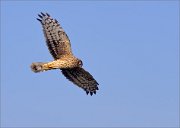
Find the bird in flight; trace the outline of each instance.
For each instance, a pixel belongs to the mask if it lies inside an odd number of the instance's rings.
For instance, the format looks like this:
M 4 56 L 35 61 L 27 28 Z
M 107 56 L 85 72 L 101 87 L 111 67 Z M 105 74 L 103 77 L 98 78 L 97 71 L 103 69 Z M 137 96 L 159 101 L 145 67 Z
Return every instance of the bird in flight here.
M 62 73 L 66 78 L 85 91 L 86 91 L 87 96 L 90 92 L 90 95 L 96 94 L 96 90 L 98 90 L 98 85 L 99 85 L 92 75 L 84 69 L 82 68 L 83 64 L 83 62 L 79 59 L 73 55 L 71 48 L 71 44 L 69 39 L 67 35 L 61 26 L 56 19 L 51 18 L 51 17 L 48 13 L 44 13 L 40 12 L 42 13 L 37 15 L 40 17 L 36 19 L 41 23 L 43 30 L 46 42 L 46 44 L 50 52 L 54 59 L 54 61 L 48 62 L 35 62 L 31 64 L 31 68 L 33 72 L 37 73 L 39 72 L 46 71 L 54 69 L 60 69 Z

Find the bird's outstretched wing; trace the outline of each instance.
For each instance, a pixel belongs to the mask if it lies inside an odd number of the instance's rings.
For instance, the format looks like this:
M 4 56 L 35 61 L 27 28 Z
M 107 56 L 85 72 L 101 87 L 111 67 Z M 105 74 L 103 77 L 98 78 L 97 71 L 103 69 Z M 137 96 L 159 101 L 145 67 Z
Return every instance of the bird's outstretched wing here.
M 67 35 L 56 19 L 52 19 L 48 13 L 44 14 L 45 13 L 38 14 L 39 18 L 37 18 L 41 23 L 43 28 L 44 36 L 45 36 L 47 45 L 49 50 L 51 54 L 54 58 L 54 59 L 58 59 L 63 55 L 72 54 L 70 41 Z
M 97 87 L 98 83 L 97 82 L 90 73 L 86 71 L 82 68 L 78 67 L 74 68 L 68 69 L 61 69 L 63 74 L 64 74 L 65 77 L 78 86 L 85 90 L 87 94 L 93 95 L 93 93 L 96 94 L 96 90 L 98 90 L 98 85 Z

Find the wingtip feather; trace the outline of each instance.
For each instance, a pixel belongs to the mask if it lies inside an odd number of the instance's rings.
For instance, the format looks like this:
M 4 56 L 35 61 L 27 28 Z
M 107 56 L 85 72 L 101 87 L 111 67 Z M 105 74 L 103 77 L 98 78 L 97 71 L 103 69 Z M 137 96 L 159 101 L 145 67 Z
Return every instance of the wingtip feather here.
M 47 16 L 45 14 L 41 12 L 42 16 Z
M 46 13 L 47 16 L 50 17 L 50 14 Z
M 42 20 L 38 18 L 36 18 L 38 21 L 42 22 Z
M 38 16 L 42 19 L 43 18 L 42 15 L 38 14 Z

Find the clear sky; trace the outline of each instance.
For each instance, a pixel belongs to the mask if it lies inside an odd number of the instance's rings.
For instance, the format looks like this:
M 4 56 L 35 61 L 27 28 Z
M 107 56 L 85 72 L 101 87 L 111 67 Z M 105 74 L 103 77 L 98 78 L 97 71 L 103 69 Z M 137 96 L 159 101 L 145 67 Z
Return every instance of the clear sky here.
M 1 127 L 70 127 L 74 126 L 79 127 L 90 126 L 113 127 L 178 127 L 179 121 L 179 28 L 179 1 L 139 1 L 135 2 L 131 1 L 98 1 L 94 2 L 70 1 L 63 1 L 59 2 L 55 1 L 30 1 L 26 2 L 20 1 L 1 1 Z M 61 74 L 60 70 L 55 70 L 36 74 L 31 71 L 30 66 L 31 62 L 47 62 L 53 60 L 46 47 L 44 37 L 40 23 L 36 20 L 38 12 L 48 12 L 51 16 L 59 21 L 71 40 L 72 48 L 75 55 L 83 60 L 84 68 L 92 74 L 99 83 L 99 90 L 96 95 L 91 96 L 86 94 L 83 90 L 74 85 L 70 82 Z

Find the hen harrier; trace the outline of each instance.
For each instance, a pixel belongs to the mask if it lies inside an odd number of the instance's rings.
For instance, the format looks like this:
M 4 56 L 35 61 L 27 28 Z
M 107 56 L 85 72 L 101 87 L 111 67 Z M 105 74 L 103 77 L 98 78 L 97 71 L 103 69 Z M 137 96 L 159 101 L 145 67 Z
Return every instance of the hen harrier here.
M 42 62 L 38 62 L 32 63 L 31 68 L 34 73 L 40 72 L 55 69 L 60 69 L 65 77 L 76 85 L 80 87 L 86 91 L 87 95 L 90 93 L 90 95 L 96 94 L 96 90 L 98 90 L 98 84 L 91 74 L 82 68 L 83 64 L 81 60 L 75 57 L 72 52 L 71 47 L 70 41 L 67 35 L 56 19 L 51 18 L 51 17 L 47 12 L 46 14 L 42 13 L 41 13 L 37 19 L 41 24 L 43 28 L 44 35 L 46 39 L 46 43 L 50 52 L 54 59 L 54 61 L 48 62 L 46 63 Z

